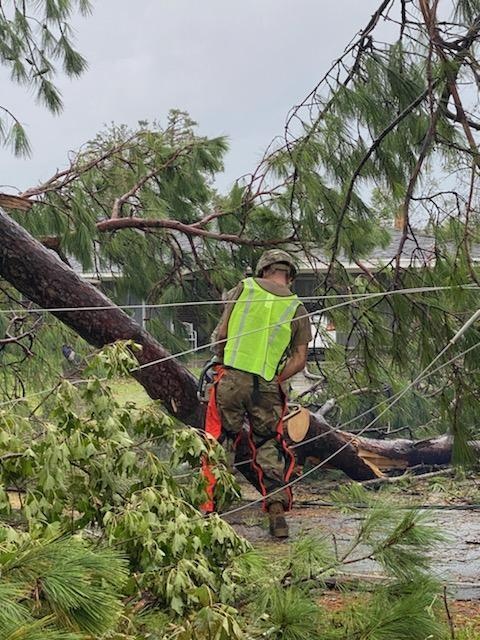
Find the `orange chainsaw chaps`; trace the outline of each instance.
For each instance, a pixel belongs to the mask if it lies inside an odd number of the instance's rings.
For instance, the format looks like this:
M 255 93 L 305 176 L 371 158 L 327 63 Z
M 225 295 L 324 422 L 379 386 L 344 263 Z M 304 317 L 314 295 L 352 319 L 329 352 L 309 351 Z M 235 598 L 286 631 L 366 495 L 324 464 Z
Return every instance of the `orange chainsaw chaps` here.
M 215 382 L 211 387 L 209 391 L 209 399 L 206 412 L 205 423 L 205 430 L 206 436 L 217 440 L 221 437 L 222 429 L 221 417 L 218 409 L 216 399 L 216 394 L 217 384 L 223 375 L 224 371 L 223 367 L 219 366 L 216 370 Z M 202 473 L 207 481 L 206 490 L 209 500 L 202 504 L 199 508 L 205 513 L 211 513 L 215 509 L 213 497 L 216 483 L 216 479 L 211 469 L 207 456 L 202 457 Z
M 209 499 L 205 502 L 200 505 L 200 510 L 204 513 L 212 513 L 215 509 L 213 497 L 216 479 L 205 456 L 202 460 L 202 473 L 205 478 L 207 482 L 206 491 Z

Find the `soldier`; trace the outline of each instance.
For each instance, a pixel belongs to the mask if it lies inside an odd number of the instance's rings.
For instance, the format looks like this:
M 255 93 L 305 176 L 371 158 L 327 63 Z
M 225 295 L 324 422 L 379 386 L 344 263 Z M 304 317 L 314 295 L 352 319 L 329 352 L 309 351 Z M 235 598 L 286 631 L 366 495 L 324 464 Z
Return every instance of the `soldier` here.
M 258 263 L 255 277 L 247 277 L 229 292 L 227 305 L 215 333 L 217 341 L 225 341 L 218 346 L 217 357 L 224 363 L 218 367 L 207 410 L 206 431 L 221 441 L 227 438 L 234 441 L 234 449 L 247 441 L 248 455 L 244 456 L 249 461 L 238 465 L 241 472 L 265 497 L 264 508 L 269 514 L 271 535 L 281 538 L 288 537 L 288 529 L 284 513 L 291 508 L 292 498 L 291 488 L 284 486 L 289 480 L 295 464 L 293 454 L 284 440 L 282 420 L 286 410 L 286 381 L 305 367 L 311 334 L 310 322 L 305 308 L 290 288 L 297 271 L 290 254 L 280 250 L 268 250 L 262 255 Z M 214 477 L 206 464 L 204 470 L 209 483 L 208 492 L 213 499 Z M 283 468 L 281 472 L 265 467 L 266 460 L 275 467 L 283 459 Z M 213 510 L 213 501 L 204 506 L 207 511 Z M 246 434 L 243 427 L 246 420 L 248 425 Z M 275 447 L 275 455 L 271 455 L 271 446 Z

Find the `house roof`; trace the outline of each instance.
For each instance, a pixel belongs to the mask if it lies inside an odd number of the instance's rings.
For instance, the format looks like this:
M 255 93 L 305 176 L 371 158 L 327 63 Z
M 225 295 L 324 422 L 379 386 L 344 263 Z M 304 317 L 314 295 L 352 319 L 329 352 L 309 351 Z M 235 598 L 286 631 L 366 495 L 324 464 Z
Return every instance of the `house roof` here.
M 435 238 L 424 231 L 414 230 L 414 235 L 409 234 L 403 246 L 399 265 L 404 268 L 413 266 L 417 267 L 432 266 L 436 260 L 435 245 Z M 384 266 L 395 260 L 403 234 L 399 229 L 389 229 L 390 239 L 386 247 L 376 247 L 371 254 L 358 261 L 368 269 L 375 270 Z M 302 254 L 298 260 L 299 273 L 320 272 L 327 270 L 330 262 L 330 257 L 321 249 L 313 249 L 309 255 Z M 339 253 L 338 260 L 347 271 L 361 271 L 358 264 L 349 260 L 343 251 Z M 473 244 L 470 248 L 470 254 L 473 262 L 480 263 L 480 244 Z M 456 245 L 449 241 L 446 246 L 447 254 L 453 254 L 456 250 Z
M 434 236 L 422 230 L 414 230 L 414 235 L 409 234 L 403 246 L 400 262 L 401 268 L 432 266 L 436 260 Z M 395 229 L 389 229 L 390 240 L 385 247 L 377 246 L 371 254 L 361 259 L 359 263 L 369 270 L 375 271 L 393 261 L 396 257 L 402 236 L 402 231 Z M 320 248 L 313 248 L 308 254 L 300 252 L 296 253 L 299 274 L 304 274 L 327 271 L 330 261 L 329 255 Z M 87 272 L 83 271 L 80 262 L 70 255 L 69 262 L 73 269 L 85 279 L 94 282 L 114 280 L 122 277 L 122 271 L 118 266 L 113 266 L 109 269 L 103 267 L 97 271 Z M 362 271 L 360 265 L 352 261 L 341 251 L 337 259 L 347 271 L 356 272 Z M 480 263 L 480 244 L 473 244 L 470 248 L 470 254 L 473 262 Z M 446 243 L 446 251 L 452 255 L 456 250 L 455 243 L 450 242 Z M 202 239 L 195 237 L 195 243 L 200 253 L 202 248 Z M 185 242 L 185 251 L 191 250 L 190 244 Z
M 73 256 L 69 255 L 68 260 L 69 264 L 74 271 L 84 279 L 92 283 L 106 281 L 114 280 L 122 277 L 122 272 L 120 268 L 115 266 L 109 269 L 103 268 L 89 272 L 85 271 L 84 270 L 81 263 Z

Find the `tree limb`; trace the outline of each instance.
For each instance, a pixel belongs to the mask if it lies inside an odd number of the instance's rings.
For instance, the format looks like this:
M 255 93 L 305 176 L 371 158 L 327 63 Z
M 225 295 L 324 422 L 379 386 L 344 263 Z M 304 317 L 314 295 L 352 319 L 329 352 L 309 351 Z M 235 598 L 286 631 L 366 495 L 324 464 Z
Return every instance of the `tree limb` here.
M 146 219 L 135 217 L 129 217 L 127 218 L 112 218 L 98 222 L 96 226 L 99 231 L 106 232 L 129 228 L 142 230 L 149 229 L 168 229 L 180 232 L 188 236 L 196 236 L 214 239 L 220 241 L 238 245 L 265 247 L 286 244 L 292 239 L 290 238 L 263 240 L 243 237 L 233 234 L 229 234 L 207 230 L 200 227 L 199 224 L 205 224 L 205 220 L 192 224 L 187 224 L 176 220 L 166 219 Z

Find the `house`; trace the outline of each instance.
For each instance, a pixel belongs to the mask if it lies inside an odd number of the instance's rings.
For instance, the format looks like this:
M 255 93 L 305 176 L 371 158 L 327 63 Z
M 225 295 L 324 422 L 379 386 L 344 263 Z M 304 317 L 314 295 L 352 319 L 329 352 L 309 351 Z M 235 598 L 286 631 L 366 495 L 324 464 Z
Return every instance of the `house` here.
M 307 254 L 297 254 L 298 275 L 295 281 L 294 290 L 304 302 L 308 312 L 313 312 L 325 306 L 315 296 L 323 292 L 322 284 L 329 265 L 329 257 L 319 249 L 313 249 Z M 84 273 L 76 261 L 72 260 L 72 266 L 87 280 L 99 286 L 121 306 L 130 306 L 127 310 L 143 328 L 148 328 L 148 318 L 160 315 L 160 311 L 149 311 L 144 301 L 128 290 L 119 296 L 115 294 L 115 282 L 122 278 L 121 270 Z M 357 262 L 352 262 L 340 252 L 338 261 L 345 271 L 352 275 L 365 276 L 369 273 L 377 274 L 387 265 L 394 264 L 402 236 L 402 231 L 397 228 L 389 230 L 390 240 L 384 247 L 378 247 L 368 256 Z M 177 318 L 184 326 L 186 339 L 192 347 L 209 342 L 213 319 L 220 315 L 222 309 L 217 306 L 209 310 L 204 307 L 184 306 L 178 312 Z M 415 237 L 408 236 L 403 246 L 400 262 L 402 268 L 423 268 L 433 265 L 436 259 L 435 238 L 424 231 L 415 231 Z M 332 343 L 347 345 L 347 334 L 337 331 L 328 315 L 319 313 L 311 316 L 315 336 L 310 345 L 311 350 L 323 351 Z M 471 255 L 473 263 L 480 263 L 480 245 L 472 245 Z M 451 244 L 446 247 L 454 253 L 455 247 Z M 352 347 L 352 337 L 348 345 Z M 174 331 L 173 325 L 169 328 Z
M 295 291 L 302 298 L 308 311 L 312 312 L 319 308 L 318 300 L 308 300 L 309 296 L 315 296 L 329 267 L 329 259 L 322 251 L 314 250 L 307 256 L 303 253 L 298 262 L 299 269 L 295 284 Z M 385 247 L 376 247 L 372 254 L 357 262 L 352 262 L 341 253 L 337 259 L 345 271 L 352 275 L 368 277 L 368 274 L 378 274 L 385 267 L 389 265 L 395 265 L 397 255 L 403 233 L 398 224 L 394 229 L 389 229 L 390 240 Z M 437 258 L 437 251 L 434 237 L 425 231 L 415 230 L 413 238 L 410 234 L 403 245 L 400 261 L 401 269 L 414 268 L 419 269 L 433 266 Z M 355 343 L 355 337 L 335 330 L 334 326 L 326 314 L 312 315 L 312 326 L 316 331 L 316 336 L 310 345 L 310 349 L 316 349 L 322 352 L 329 344 L 334 343 L 352 347 Z M 472 244 L 470 254 L 473 264 L 480 264 L 480 244 Z M 456 248 L 453 243 L 447 242 L 446 247 L 449 254 L 455 254 Z M 320 325 L 320 331 L 316 330 Z

